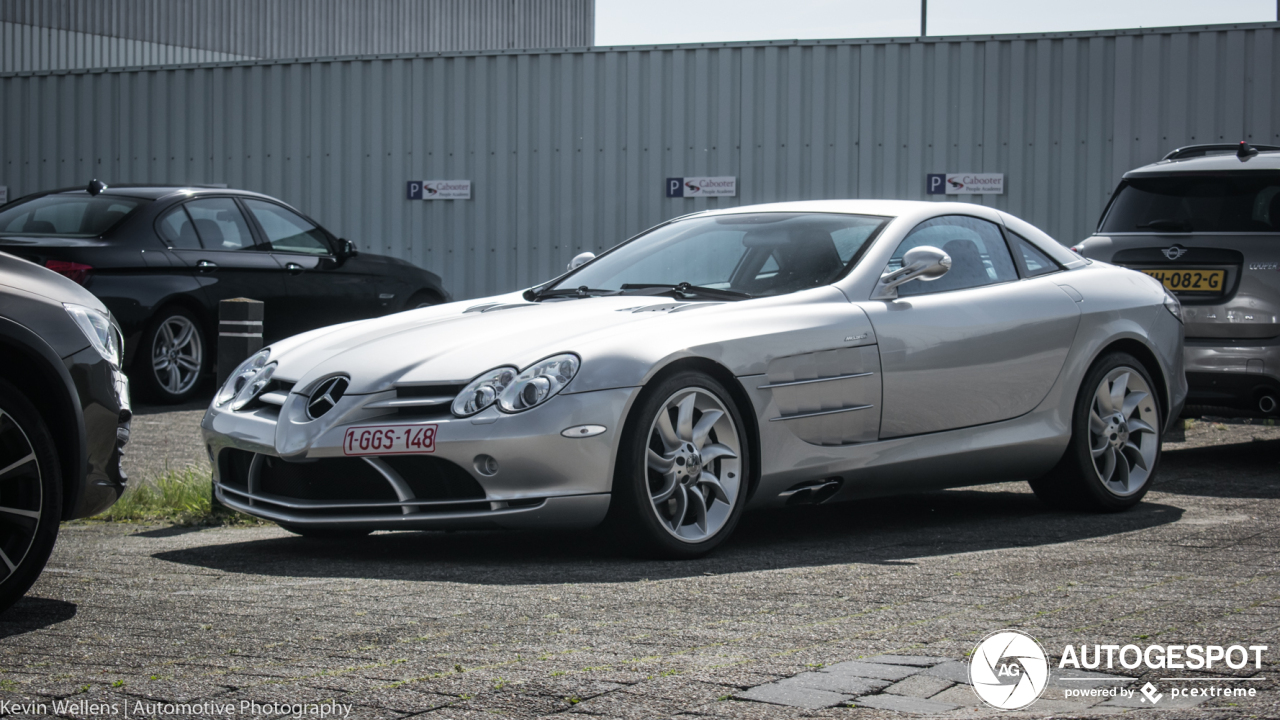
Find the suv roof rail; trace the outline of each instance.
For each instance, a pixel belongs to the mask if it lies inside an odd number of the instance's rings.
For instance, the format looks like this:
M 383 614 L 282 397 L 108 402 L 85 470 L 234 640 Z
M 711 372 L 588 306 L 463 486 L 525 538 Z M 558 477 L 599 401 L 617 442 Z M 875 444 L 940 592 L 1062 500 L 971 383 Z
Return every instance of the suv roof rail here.
M 1221 143 L 1189 145 L 1177 148 L 1163 157 L 1162 161 L 1193 157 L 1197 157 L 1219 152 L 1233 152 L 1243 157 L 1249 157 L 1260 151 L 1280 151 L 1280 146 L 1266 145 L 1251 145 L 1242 141 L 1238 143 Z

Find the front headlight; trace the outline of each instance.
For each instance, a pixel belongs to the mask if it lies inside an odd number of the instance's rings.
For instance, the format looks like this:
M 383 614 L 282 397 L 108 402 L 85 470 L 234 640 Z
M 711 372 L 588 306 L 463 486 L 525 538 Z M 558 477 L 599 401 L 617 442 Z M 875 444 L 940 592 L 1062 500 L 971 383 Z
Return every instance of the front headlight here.
M 215 397 L 215 407 L 222 407 L 233 401 L 232 410 L 238 410 L 254 398 L 265 386 L 275 371 L 276 364 L 266 364 L 271 352 L 265 348 L 240 364 L 220 389 Z
M 1182 311 L 1181 303 L 1172 293 L 1165 289 L 1165 295 L 1164 306 L 1180 323 L 1184 322 Z
M 524 411 L 543 403 L 562 390 L 574 377 L 580 366 L 580 359 L 574 354 L 562 354 L 542 360 L 521 372 L 510 385 L 498 397 L 497 403 L 501 411 L 512 413 Z
M 466 386 L 455 399 L 452 405 L 452 412 L 459 417 L 467 417 L 478 413 L 494 404 L 498 397 L 511 383 L 516 378 L 517 370 L 513 367 L 500 367 L 482 374 Z
M 96 309 L 75 304 L 64 303 L 64 307 L 70 316 L 89 341 L 92 347 L 105 359 L 115 367 L 120 368 L 123 351 L 123 342 L 111 319 L 110 314 Z

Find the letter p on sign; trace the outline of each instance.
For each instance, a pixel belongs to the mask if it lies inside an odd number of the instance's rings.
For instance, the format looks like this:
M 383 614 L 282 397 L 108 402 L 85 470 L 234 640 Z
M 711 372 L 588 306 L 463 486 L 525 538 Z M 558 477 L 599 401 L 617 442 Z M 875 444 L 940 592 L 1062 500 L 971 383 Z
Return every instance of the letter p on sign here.
M 668 178 L 666 185 L 666 197 L 670 198 L 675 197 L 684 197 L 683 178 Z
M 407 186 L 407 199 L 414 200 L 419 200 L 423 199 L 423 181 L 408 181 Z
M 927 194 L 945 194 L 945 174 L 927 174 L 926 190 Z

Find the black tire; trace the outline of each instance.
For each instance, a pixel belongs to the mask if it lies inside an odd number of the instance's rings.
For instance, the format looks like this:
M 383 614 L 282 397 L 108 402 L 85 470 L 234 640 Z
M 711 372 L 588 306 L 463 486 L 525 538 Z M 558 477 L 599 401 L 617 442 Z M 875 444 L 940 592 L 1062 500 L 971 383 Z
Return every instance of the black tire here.
M 744 422 L 728 391 L 717 380 L 701 372 L 681 371 L 645 388 L 625 424 L 619 448 L 606 527 L 626 551 L 646 557 L 685 559 L 700 557 L 714 550 L 731 535 L 742 514 L 752 473 L 752 459 Z M 738 455 L 704 462 L 699 457 L 698 469 L 709 468 L 712 475 L 726 484 L 722 489 L 728 499 L 731 480 L 735 482 L 732 507 L 719 510 L 723 524 L 710 536 L 697 541 L 681 540 L 667 525 L 682 523 L 672 517 L 660 518 L 661 500 L 654 500 L 653 492 L 660 492 L 664 476 L 651 469 L 647 460 L 651 447 L 657 447 L 652 433 L 660 411 L 668 408 L 668 402 L 686 391 L 706 393 L 718 400 L 731 419 L 734 438 L 718 437 L 715 430 L 705 440 L 704 452 L 714 444 L 736 444 Z M 682 517 L 693 505 L 692 492 L 701 493 L 703 508 L 716 507 L 716 493 L 708 495 L 700 485 L 688 485 L 681 492 L 687 493 L 680 511 Z M 726 470 L 726 463 L 734 463 L 734 471 Z M 711 512 L 705 510 L 702 515 L 705 523 Z
M 332 540 L 355 539 L 369 535 L 372 531 L 368 529 L 354 528 L 322 528 L 298 526 L 282 523 L 278 523 L 280 527 L 291 533 L 310 539 Z
M 0 530 L 0 614 L 23 596 L 40 575 L 56 542 L 62 510 L 62 484 L 55 443 L 43 419 L 30 401 L 12 385 L 0 379 L 0 470 Z
M 1113 512 L 1124 510 L 1140 502 L 1154 482 L 1160 457 L 1160 443 L 1165 415 L 1156 386 L 1143 364 L 1131 355 L 1114 351 L 1098 359 L 1085 377 L 1073 408 L 1071 441 L 1057 466 L 1046 475 L 1030 482 L 1033 491 L 1044 502 L 1059 509 Z M 1130 422 L 1138 422 L 1154 431 L 1149 432 L 1124 425 L 1122 438 L 1112 431 L 1113 426 L 1104 420 L 1102 427 L 1095 433 L 1091 428 L 1096 412 L 1100 386 L 1108 377 L 1127 372 L 1138 375 L 1145 386 L 1145 399 L 1134 406 Z M 1102 477 L 1104 470 L 1095 465 L 1095 448 L 1102 448 L 1101 453 L 1114 452 L 1114 475 L 1124 468 L 1125 480 L 1130 480 L 1129 465 L 1143 453 L 1126 449 L 1113 451 L 1106 448 L 1136 436 L 1146 448 L 1149 434 L 1154 446 L 1143 461 L 1147 466 L 1139 487 L 1131 487 L 1138 482 L 1135 477 L 1123 493 L 1115 490 L 1119 482 L 1107 482 Z M 1098 461 L 1105 466 L 1104 455 Z M 1100 442 L 1093 442 L 1095 434 Z
M 432 291 L 426 290 L 421 290 L 411 295 L 405 306 L 404 310 L 411 310 L 439 304 L 442 302 L 442 298 Z
M 131 380 L 143 398 L 156 403 L 171 404 L 185 402 L 200 392 L 211 366 L 213 349 L 200 321 L 194 313 L 182 306 L 169 306 L 156 313 L 144 330 L 134 360 Z M 191 329 L 192 337 L 180 348 L 168 347 L 170 336 L 165 334 L 167 329 L 170 333 L 177 327 Z M 177 370 L 176 383 L 173 372 L 156 368 L 162 356 Z

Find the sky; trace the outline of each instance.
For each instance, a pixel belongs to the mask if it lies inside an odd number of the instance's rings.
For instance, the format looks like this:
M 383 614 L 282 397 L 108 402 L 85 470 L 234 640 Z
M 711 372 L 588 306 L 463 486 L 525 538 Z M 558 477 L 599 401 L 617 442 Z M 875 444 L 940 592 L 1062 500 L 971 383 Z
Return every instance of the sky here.
M 920 30 L 920 2 L 916 0 L 596 0 L 596 42 L 598 46 L 797 39 L 919 36 Z M 928 35 L 966 35 L 1072 31 L 1276 21 L 1278 0 L 928 0 Z

